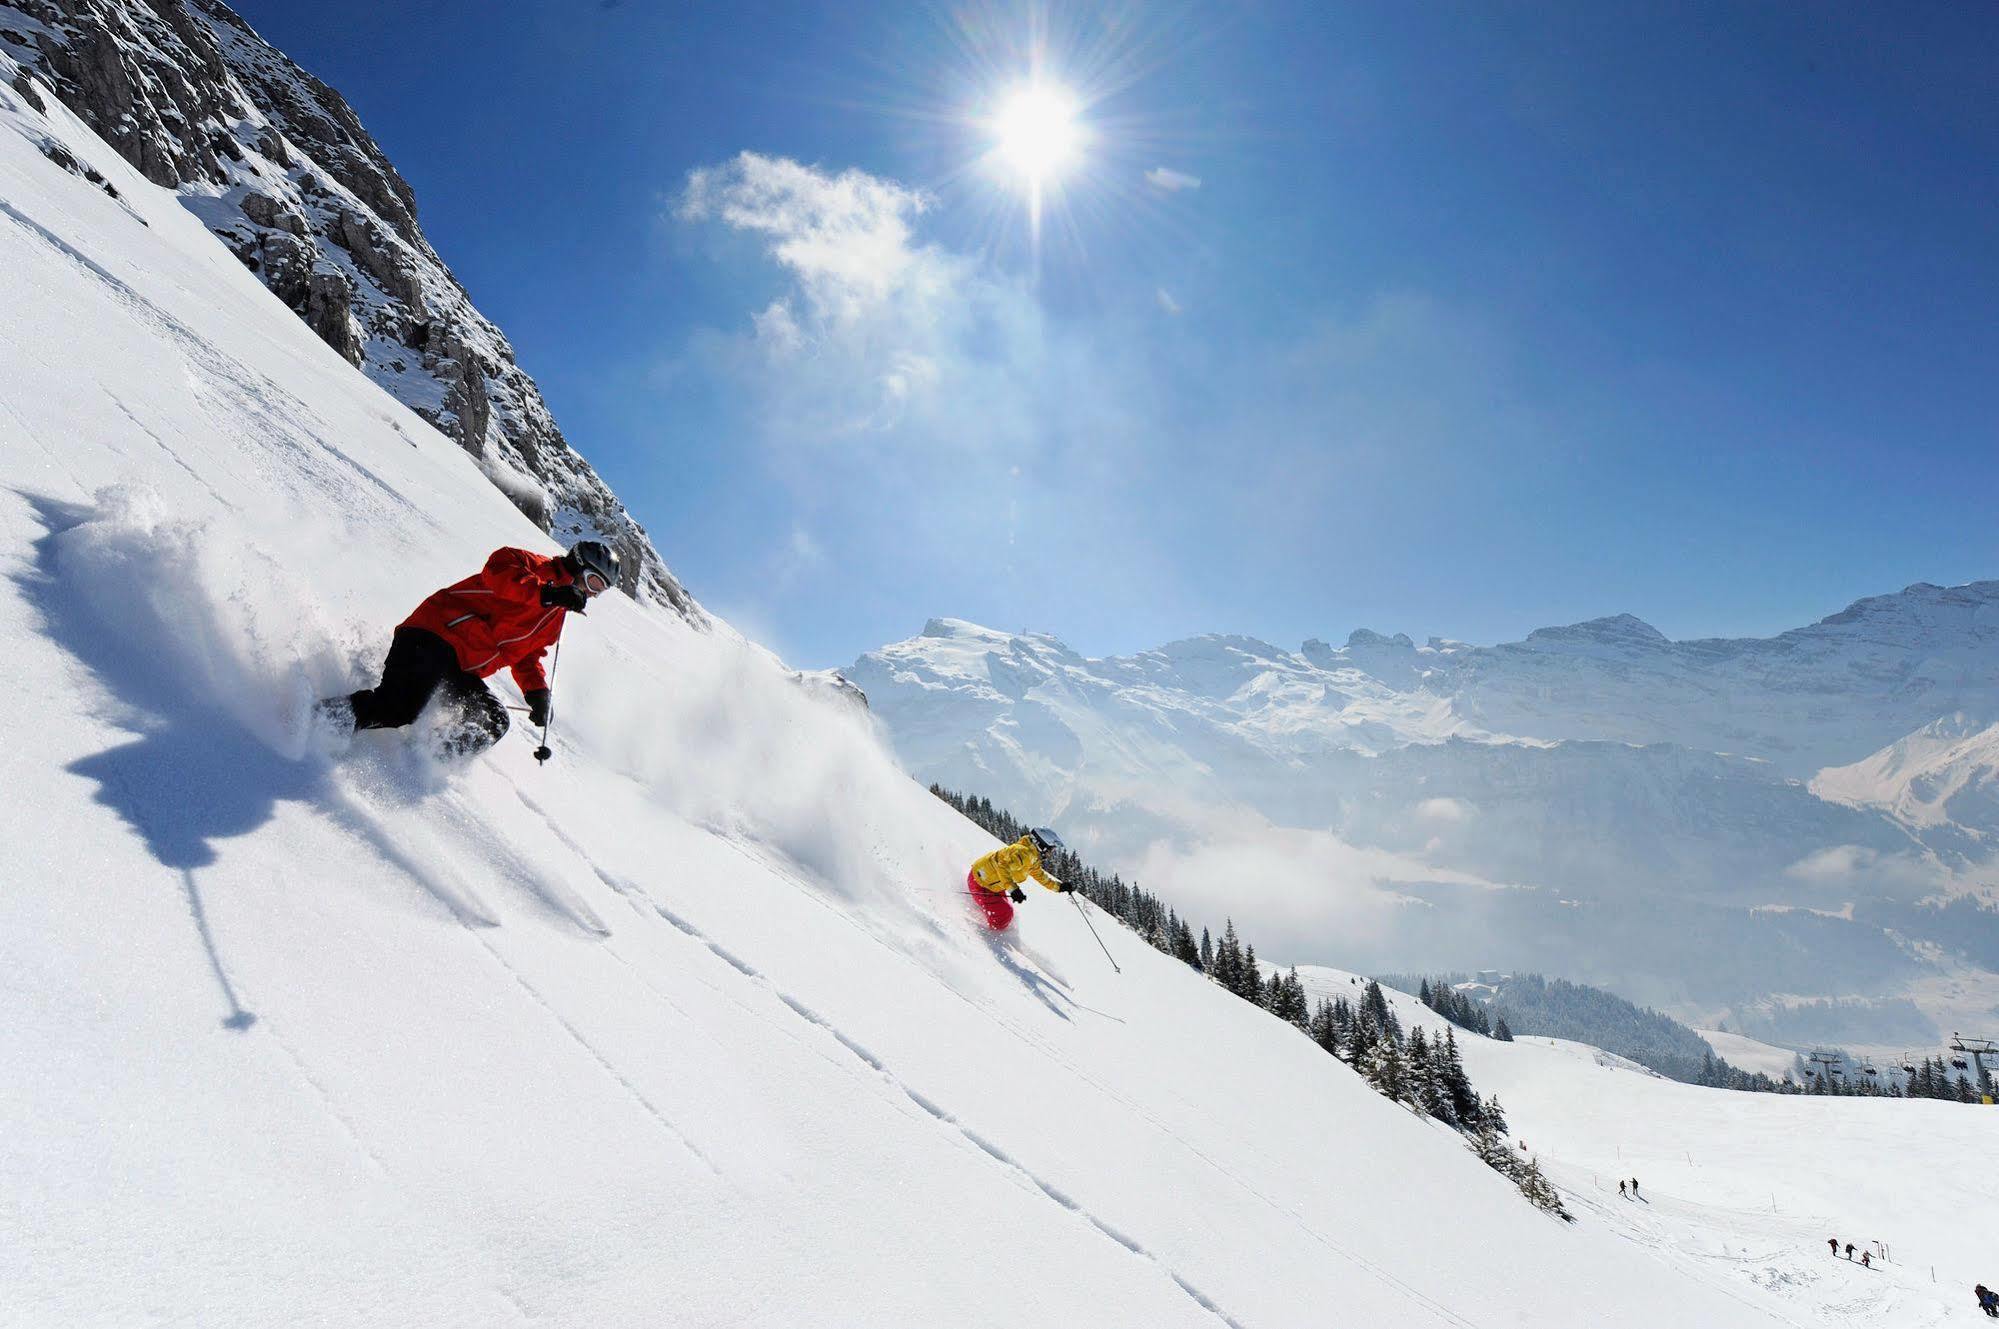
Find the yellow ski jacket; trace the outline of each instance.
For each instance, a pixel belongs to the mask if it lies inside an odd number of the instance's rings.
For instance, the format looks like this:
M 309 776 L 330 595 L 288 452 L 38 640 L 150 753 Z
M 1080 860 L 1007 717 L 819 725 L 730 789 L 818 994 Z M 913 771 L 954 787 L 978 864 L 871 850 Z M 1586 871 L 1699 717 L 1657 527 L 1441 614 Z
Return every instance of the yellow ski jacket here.
M 995 893 L 1004 893 L 1032 878 L 1051 891 L 1060 889 L 1061 884 L 1042 870 L 1038 853 L 1028 836 L 1002 847 L 978 859 L 970 870 L 980 886 Z

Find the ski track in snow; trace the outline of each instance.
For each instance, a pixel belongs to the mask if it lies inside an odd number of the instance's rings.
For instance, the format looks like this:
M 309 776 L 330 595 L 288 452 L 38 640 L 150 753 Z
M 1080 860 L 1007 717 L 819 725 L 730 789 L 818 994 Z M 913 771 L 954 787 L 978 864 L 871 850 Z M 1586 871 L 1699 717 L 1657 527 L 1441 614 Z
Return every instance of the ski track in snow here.
M 1478 1324 L 1416 1289 L 1371 1260 L 1333 1240 L 1293 1208 L 1269 1196 L 1180 1135 L 1145 1108 L 1078 1067 L 1069 1058 L 1044 1041 L 1002 1020 L 1000 1027 L 1167 1136 L 1181 1143 L 1189 1153 L 1237 1188 L 1281 1214 L 1328 1251 L 1438 1316 L 1441 1321 L 1465 1329 L 1479 1329 Z M 804 896 L 818 904 L 926 978 L 931 976 L 900 950 L 823 900 L 800 879 L 796 871 L 774 862 L 733 836 L 721 835 L 720 841 L 788 882 Z M 957 1122 L 898 1082 L 921 1107 L 953 1125 Z M 984 1015 L 984 1009 L 946 982 L 936 986 Z M 1039 1188 L 1048 1190 L 1032 1173 L 1020 1171 Z M 746 972 L 752 972 L 711 944 L 717 952 Z M 668 920 L 698 936 L 688 925 L 669 916 Z M 1116 1235 L 1106 1226 L 1106 1234 Z
M 1015 1176 L 1023 1185 L 1054 1203 L 1136 1257 L 1152 1265 L 1198 1306 L 1233 1329 L 1246 1327 L 1148 1248 L 1095 1214 L 902 1079 L 882 1059 L 823 1016 L 642 889 L 616 878 L 593 864 L 593 869 L 607 886 L 670 927 L 772 997 L 796 1017 L 828 1037 L 887 1086 L 968 1145 Z M 568 849 L 589 861 L 582 847 L 535 801 L 515 785 L 521 803 L 542 818 Z M 753 854 L 752 858 L 791 886 L 798 887 L 795 875 Z M 747 849 L 733 840 L 726 841 L 743 853 Z M 657 994 L 658 990 L 641 976 L 641 981 Z M 738 1000 L 739 1009 L 750 1009 Z
M 474 895 L 460 887 L 440 885 L 435 868 L 417 863 L 382 829 L 377 818 L 336 782 L 333 786 L 341 805 L 365 826 L 363 838 L 445 905 L 454 919 L 508 977 L 593 1062 L 670 1137 L 726 1185 L 727 1179 L 715 1163 L 654 1101 L 639 1088 L 492 943 L 486 931 L 500 927 L 499 916 Z M 527 871 L 510 849 L 495 856 L 498 862 L 512 867 L 546 905 L 556 902 L 532 884 L 539 876 Z M 570 921 L 599 937 L 609 936 L 609 928 L 579 901 L 586 918 L 596 921 L 594 929 L 573 911 L 561 910 Z M 452 822 L 463 829 L 478 819 L 458 803 Z
M 625 1091 L 657 1124 L 671 1138 L 677 1142 L 719 1180 L 731 1184 L 712 1160 L 669 1118 L 667 1114 L 626 1076 L 554 1005 L 507 960 L 485 935 L 467 927 L 468 933 L 530 999 L 544 1011 L 607 1076 Z
M 743 977 L 763 989 L 804 1022 L 826 1034 L 850 1055 L 939 1125 L 1013 1175 L 1022 1184 L 1053 1202 L 1132 1254 L 1152 1265 L 1198 1306 L 1233 1329 L 1246 1328 L 1146 1247 L 1095 1215 L 996 1144 L 977 1133 L 944 1108 L 904 1081 L 879 1057 L 763 974 L 663 905 L 652 900 L 653 913 L 664 923 L 685 935 Z
M 270 378 L 250 370 L 85 253 L 30 216 L 0 198 L 0 213 L 97 278 L 104 292 L 136 318 L 157 330 L 183 354 L 190 390 L 199 396 L 214 386 L 223 389 L 231 406 L 267 427 L 243 435 L 244 441 L 282 454 L 334 507 L 353 500 L 349 490 L 357 476 L 369 481 L 373 498 L 391 507 L 417 512 L 415 505 L 378 472 L 311 427 L 312 414 L 295 395 Z M 207 481 L 196 477 L 203 488 L 229 508 Z M 106 394 L 130 416 L 116 394 Z M 327 466 L 326 454 L 344 465 Z

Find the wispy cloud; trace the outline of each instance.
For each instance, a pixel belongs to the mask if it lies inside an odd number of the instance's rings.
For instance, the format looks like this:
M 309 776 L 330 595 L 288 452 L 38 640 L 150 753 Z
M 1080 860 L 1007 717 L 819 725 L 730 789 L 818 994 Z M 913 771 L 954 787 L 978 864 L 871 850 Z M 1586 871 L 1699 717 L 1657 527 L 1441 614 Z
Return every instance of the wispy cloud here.
M 674 212 L 682 221 L 715 223 L 762 240 L 768 255 L 790 279 L 787 288 L 751 317 L 749 336 L 711 339 L 708 349 L 726 372 L 755 379 L 751 400 L 761 403 L 768 437 L 779 444 L 867 440 L 870 446 L 975 445 L 1002 433 L 1019 437 L 1019 403 L 1030 396 L 1019 376 L 1038 361 L 1039 313 L 1028 294 L 958 253 L 918 240 L 915 228 L 931 202 L 921 191 L 858 170 L 833 171 L 745 151 L 727 163 L 691 172 Z
M 823 319 L 858 319 L 913 283 L 921 283 L 935 254 L 912 245 L 911 224 L 930 204 L 921 192 L 851 169 L 835 175 L 786 159 L 745 152 L 726 165 L 691 171 L 676 212 L 685 221 L 718 220 L 735 229 L 762 234 L 770 239 L 772 256 L 796 275 L 813 316 Z
M 1156 289 L 1156 296 L 1159 306 L 1166 314 L 1176 316 L 1183 312 L 1183 305 L 1163 286 Z
M 1152 187 L 1163 192 L 1174 193 L 1199 189 L 1203 183 L 1199 177 L 1160 165 L 1147 170 L 1144 178 Z

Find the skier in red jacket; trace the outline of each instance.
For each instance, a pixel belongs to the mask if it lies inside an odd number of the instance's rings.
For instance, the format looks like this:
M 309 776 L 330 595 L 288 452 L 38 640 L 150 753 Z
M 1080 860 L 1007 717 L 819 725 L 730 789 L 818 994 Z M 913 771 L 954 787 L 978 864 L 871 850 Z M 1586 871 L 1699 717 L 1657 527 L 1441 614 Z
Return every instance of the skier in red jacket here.
M 335 729 L 399 728 L 411 724 L 440 689 L 456 714 L 442 745 L 446 756 L 468 756 L 484 751 L 508 733 L 506 708 L 481 680 L 506 667 L 527 701 L 531 724 L 547 724 L 551 695 L 542 657 L 559 638 L 568 613 L 584 613 L 590 599 L 619 584 L 618 554 L 602 542 L 585 539 L 561 556 L 549 557 L 511 546 L 495 550 L 479 573 L 429 595 L 395 631 L 378 686 L 320 703 Z

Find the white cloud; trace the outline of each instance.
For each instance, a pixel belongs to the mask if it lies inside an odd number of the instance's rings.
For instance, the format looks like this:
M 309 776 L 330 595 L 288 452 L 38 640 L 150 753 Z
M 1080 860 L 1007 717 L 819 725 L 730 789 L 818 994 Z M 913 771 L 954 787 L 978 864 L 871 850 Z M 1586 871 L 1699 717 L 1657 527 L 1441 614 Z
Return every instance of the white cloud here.
M 691 171 L 676 215 L 687 221 L 717 220 L 733 228 L 770 237 L 773 256 L 797 276 L 815 318 L 858 319 L 909 284 L 925 282 L 925 252 L 911 245 L 911 224 L 930 204 L 923 193 L 853 169 L 832 175 L 790 160 L 743 152 L 726 165 Z
M 1474 810 L 1471 804 L 1451 797 L 1438 797 L 1424 800 L 1418 803 L 1415 810 L 1418 816 L 1431 821 L 1449 823 L 1461 823 L 1469 819 Z
M 1821 849 L 1790 865 L 1784 870 L 1787 877 L 1813 887 L 1847 889 L 1865 887 L 1869 889 L 1932 890 L 1944 885 L 1947 874 L 1938 867 L 1907 854 L 1882 852 L 1865 846 L 1846 844 Z
M 1154 188 L 1167 193 L 1196 190 L 1201 187 L 1202 181 L 1196 176 L 1169 168 L 1162 165 L 1152 168 L 1145 172 L 1145 179 Z
M 931 203 L 923 192 L 853 169 L 837 172 L 745 151 L 722 165 L 691 171 L 674 213 L 681 221 L 716 224 L 759 239 L 790 285 L 752 318 L 748 337 L 712 336 L 704 342 L 710 370 L 746 379 L 743 399 L 762 415 L 766 439 L 783 447 L 830 444 L 976 450 L 989 445 L 1023 446 L 1035 434 L 1023 412 L 1042 369 L 1040 314 L 1029 293 L 967 257 L 918 239 L 915 228 Z
M 1158 303 L 1161 309 L 1169 315 L 1176 316 L 1183 312 L 1183 307 L 1179 302 L 1164 286 L 1157 288 L 1156 294 Z
M 1871 866 L 1879 856 L 1877 851 L 1857 845 L 1841 845 L 1818 850 L 1786 868 L 1786 875 L 1798 880 L 1816 883 L 1844 882 L 1857 872 Z

